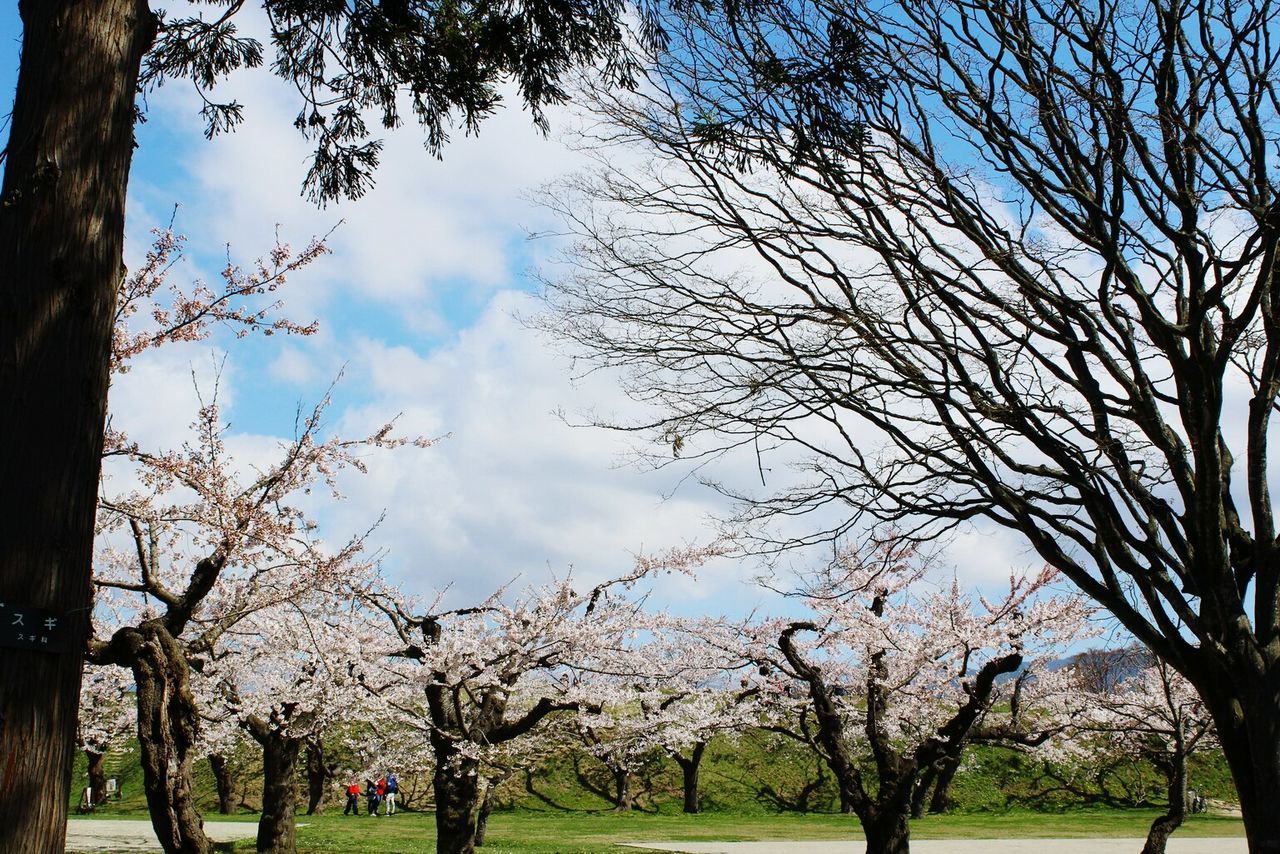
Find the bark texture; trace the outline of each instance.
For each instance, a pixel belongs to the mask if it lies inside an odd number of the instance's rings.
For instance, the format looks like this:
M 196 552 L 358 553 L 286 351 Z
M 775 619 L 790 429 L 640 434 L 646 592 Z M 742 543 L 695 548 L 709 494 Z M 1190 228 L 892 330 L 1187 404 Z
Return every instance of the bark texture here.
M 203 823 L 194 800 L 192 769 L 198 730 L 198 711 L 189 686 L 189 667 L 180 644 L 154 620 L 139 628 L 122 629 L 113 640 L 113 646 L 123 647 L 129 652 L 137 690 L 139 740 L 145 792 L 152 824 L 159 842 L 167 854 L 207 854 L 213 849 L 202 828 Z
M 92 804 L 95 808 L 106 800 L 106 781 L 105 762 L 106 754 L 88 750 L 84 750 L 87 761 L 87 771 Z
M 22 605 L 54 612 L 66 645 L 56 654 L 0 647 L 0 850 L 21 854 L 62 850 L 71 778 L 78 693 L 88 627 L 92 542 L 108 383 L 108 358 L 116 285 L 121 275 L 125 192 L 133 145 L 134 97 L 141 58 L 155 35 L 155 18 L 140 0 L 87 0 L 83 2 L 21 2 L 18 7 L 23 21 L 22 56 L 0 189 L 0 438 L 9 450 L 0 456 L 0 600 L 8 610 Z
M 252 720 L 246 728 L 262 747 L 264 764 L 262 813 L 259 820 L 256 851 L 274 854 L 293 854 L 296 850 L 296 822 L 297 792 L 296 781 L 298 760 L 303 744 L 303 740 L 269 729 L 261 720 Z
M 687 814 L 695 814 L 700 812 L 700 803 L 699 780 L 700 765 L 706 746 L 706 742 L 698 742 L 688 756 L 681 754 L 674 754 L 675 758 L 682 771 L 683 805 L 683 812 Z
M 449 743 L 437 734 L 433 733 L 432 738 L 437 764 L 433 779 L 436 805 L 437 854 L 473 854 L 475 846 L 476 820 L 479 791 L 479 781 L 475 761 L 458 755 Z
M 211 754 L 208 758 L 215 782 L 220 814 L 227 815 L 233 814 L 235 810 L 234 799 L 234 781 L 228 762 L 222 754 Z

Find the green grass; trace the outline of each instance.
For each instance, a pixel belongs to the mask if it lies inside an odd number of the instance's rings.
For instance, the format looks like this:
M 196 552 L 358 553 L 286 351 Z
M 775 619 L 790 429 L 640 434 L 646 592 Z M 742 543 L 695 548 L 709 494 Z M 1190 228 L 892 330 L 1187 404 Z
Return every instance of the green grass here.
M 490 822 L 488 841 L 483 850 L 495 854 L 617 854 L 628 851 L 617 843 L 631 841 L 862 839 L 856 820 L 849 816 L 808 814 L 738 815 L 721 813 L 700 815 L 533 812 L 520 810 L 495 814 Z M 1019 810 L 1001 813 L 967 814 L 925 818 L 912 824 L 912 838 L 1056 838 L 1143 837 L 1155 812 L 1148 810 L 1080 810 L 1049 814 Z M 298 849 L 309 854 L 340 851 L 349 854 L 404 854 L 434 849 L 433 815 L 407 812 L 390 818 L 349 817 L 333 812 L 319 816 L 299 816 Z M 1239 819 L 1217 816 L 1193 816 L 1174 836 L 1242 837 L 1244 830 Z M 253 840 L 246 840 L 234 850 L 252 851 Z M 119 816 L 145 819 L 145 813 Z
M 679 769 L 669 760 L 657 759 L 641 770 L 635 781 L 639 810 L 629 814 L 614 813 L 604 793 L 612 783 L 607 771 L 590 757 L 553 759 L 527 777 L 513 776 L 499 791 L 500 810 L 492 817 L 486 851 L 519 854 L 630 854 L 618 842 L 672 840 L 861 839 L 856 818 L 834 814 L 839 802 L 831 775 L 812 752 L 786 740 L 751 734 L 735 741 L 716 740 L 707 751 L 702 772 L 703 815 L 682 815 Z M 947 816 L 930 816 L 911 825 L 914 838 L 1036 838 L 1143 837 L 1156 813 L 1152 809 L 1089 807 L 1082 798 L 1045 775 L 1037 759 L 1012 751 L 978 746 L 972 750 L 952 792 L 955 811 Z M 431 813 L 405 813 L 392 818 L 342 817 L 340 795 L 334 791 L 324 815 L 298 817 L 300 851 L 391 854 L 434 850 L 434 819 Z M 261 754 L 247 746 L 232 757 L 239 815 L 217 816 L 213 782 L 206 761 L 195 764 L 195 795 L 208 821 L 256 821 L 260 802 Z M 95 813 L 94 818 L 147 819 L 136 752 L 118 764 L 124 796 Z M 1221 755 L 1211 754 L 1196 760 L 1191 781 L 1203 794 L 1225 801 L 1235 800 Z M 1242 836 L 1239 819 L 1195 815 L 1175 836 Z M 1125 805 L 1124 792 L 1161 792 L 1154 770 L 1135 768 L 1128 782 L 1117 780 L 1113 802 Z M 402 777 L 402 785 L 417 786 L 419 803 L 429 799 L 425 782 Z M 252 851 L 252 840 L 241 843 L 237 851 Z M 76 769 L 78 781 L 84 775 L 83 762 Z

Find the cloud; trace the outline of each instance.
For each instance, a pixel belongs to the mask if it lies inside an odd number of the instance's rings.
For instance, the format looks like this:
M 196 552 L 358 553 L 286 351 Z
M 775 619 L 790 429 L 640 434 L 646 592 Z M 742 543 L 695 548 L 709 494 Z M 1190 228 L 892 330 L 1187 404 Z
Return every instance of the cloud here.
M 139 157 L 144 185 L 134 188 L 130 203 L 138 210 L 166 212 L 175 200 L 186 206 L 180 216 L 185 228 L 217 246 L 229 241 L 239 254 L 265 250 L 278 223 L 295 243 L 338 227 L 329 241 L 334 253 L 320 276 L 322 285 L 295 299 L 298 310 L 320 312 L 331 302 L 340 307 L 360 303 L 362 311 L 394 311 L 396 322 L 432 336 L 447 336 L 454 325 L 449 314 L 460 304 L 474 312 L 497 291 L 510 286 L 523 265 L 524 230 L 548 223 L 550 216 L 525 198 L 527 191 L 581 163 L 581 158 L 554 139 L 541 136 L 515 100 L 484 123 L 478 136 L 455 135 L 438 159 L 427 153 L 415 123 L 387 133 L 375 187 L 362 199 L 318 209 L 300 193 L 312 147 L 291 124 L 298 107 L 296 93 L 272 75 L 258 72 L 236 75 L 219 87 L 219 98 L 240 100 L 248 118 L 238 130 L 206 142 L 201 138 L 197 99 L 184 87 L 164 87 L 150 98 L 152 122 L 164 131 L 149 137 L 144 126 Z M 146 164 L 167 163 L 167 168 L 148 169 Z
M 348 501 L 328 514 L 336 524 L 351 528 L 385 508 L 386 518 L 373 539 L 387 551 L 388 572 L 418 591 L 449 586 L 457 601 L 470 601 L 519 576 L 522 582 L 540 582 L 551 572 L 562 574 L 571 567 L 588 582 L 628 569 L 634 553 L 712 537 L 705 520 L 716 504 L 712 493 L 694 488 L 674 490 L 672 473 L 641 471 L 615 464 L 631 440 L 599 430 L 568 426 L 555 412 L 559 408 L 621 395 L 606 383 L 589 388 L 571 383 L 567 363 L 513 317 L 514 309 L 527 306 L 527 297 L 505 291 L 495 297 L 475 324 L 460 333 L 453 344 L 422 355 L 409 346 L 370 339 L 360 344 L 346 379 L 370 391 L 370 400 L 343 413 L 337 426 L 346 435 L 365 433 L 399 412 L 398 433 L 450 436 L 430 449 L 405 448 L 368 456 L 368 475 L 343 479 Z M 684 595 L 710 595 L 712 591 L 685 585 Z
M 176 201 L 179 229 L 191 235 L 191 259 L 181 272 L 215 281 L 229 243 L 233 258 L 247 260 L 270 249 L 277 229 L 295 247 L 343 222 L 328 240 L 333 254 L 317 261 L 281 292 L 289 318 L 321 321 L 316 337 L 213 342 L 229 353 L 220 392 L 239 434 L 231 447 L 258 460 L 277 446 L 270 434 L 289 435 L 297 405 L 310 406 L 341 371 L 330 421 L 344 435 L 367 433 L 398 414 L 398 432 L 450 438 L 429 449 L 403 448 L 367 456 L 368 475 L 342 478 L 346 501 L 317 508 L 327 540 L 340 541 L 387 514 L 370 543 L 385 552 L 386 571 L 416 593 L 450 585 L 454 603 L 473 601 L 514 578 L 533 583 L 571 568 L 588 582 L 625 570 L 633 553 L 711 537 L 707 516 L 731 510 L 717 494 L 683 478 L 688 469 L 645 471 L 620 463 L 638 437 L 569 426 L 555 412 L 631 412 L 635 409 L 606 374 L 571 382 L 571 366 L 511 315 L 532 309 L 523 270 L 542 247 L 527 244 L 524 232 L 552 227 L 551 215 L 527 198 L 528 191 L 586 164 L 586 157 L 538 133 L 514 102 L 482 125 L 478 138 L 456 137 L 438 161 L 426 152 L 413 125 L 388 134 L 377 186 L 358 202 L 317 209 L 299 194 L 311 148 L 291 125 L 298 106 L 286 86 L 262 71 L 234 76 L 218 93 L 243 102 L 248 121 L 235 133 L 204 141 L 195 98 L 180 85 L 154 92 L 130 190 L 129 229 L 135 252 L 149 226 L 165 224 Z M 196 411 L 190 366 L 213 361 L 199 348 L 167 348 L 149 357 L 113 391 L 112 410 L 134 437 L 162 446 L 179 442 Z M 723 560 L 694 579 L 663 582 L 654 601 L 719 613 L 749 610 L 762 596 L 748 581 L 758 566 Z M 958 536 L 953 559 L 966 577 L 1000 580 L 1026 556 L 1002 534 Z M 721 460 L 714 472 L 730 483 L 759 484 L 755 456 L 744 452 Z M 767 461 L 770 489 L 790 478 L 785 455 Z M 566 128 L 573 119 L 553 112 L 553 124 Z

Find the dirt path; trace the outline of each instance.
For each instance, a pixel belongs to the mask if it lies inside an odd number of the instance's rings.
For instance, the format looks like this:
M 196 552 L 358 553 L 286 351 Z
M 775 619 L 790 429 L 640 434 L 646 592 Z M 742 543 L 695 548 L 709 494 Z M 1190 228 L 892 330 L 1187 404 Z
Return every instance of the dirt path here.
M 73 819 L 68 822 L 66 852 L 124 852 L 141 851 L 153 852 L 162 850 L 148 820 Z M 257 822 L 206 822 L 204 829 L 207 835 L 216 843 L 255 838 L 257 831 Z

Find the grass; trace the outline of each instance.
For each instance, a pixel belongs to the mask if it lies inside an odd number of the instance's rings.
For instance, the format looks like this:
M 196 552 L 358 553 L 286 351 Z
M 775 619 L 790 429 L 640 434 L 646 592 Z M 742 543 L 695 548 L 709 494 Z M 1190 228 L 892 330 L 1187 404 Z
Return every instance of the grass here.
M 620 841 L 637 841 L 862 839 L 855 819 L 849 816 L 813 814 L 745 815 L 721 813 L 696 815 L 595 812 L 539 812 L 519 810 L 494 814 L 490 822 L 488 840 L 483 850 L 492 854 L 619 854 L 636 851 L 619 846 Z M 1079 810 L 1051 813 L 1021 811 L 929 817 L 912 823 L 912 838 L 1056 838 L 1143 837 L 1156 812 L 1148 810 Z M 403 813 L 391 818 L 345 817 L 333 810 L 325 816 L 299 816 L 298 840 L 300 853 L 341 852 L 345 854 L 405 854 L 434 849 L 434 816 L 423 813 Z M 1237 818 L 1196 815 L 1174 836 L 1220 837 L 1243 836 L 1243 826 Z M 252 839 L 238 844 L 236 851 L 252 851 Z M 145 813 L 117 817 L 145 819 Z
M 502 808 L 492 817 L 485 852 L 529 854 L 636 854 L 617 843 L 628 841 L 862 839 L 856 818 L 835 814 L 839 799 L 829 773 L 812 752 L 784 740 L 749 734 L 738 739 L 713 741 L 704 760 L 702 794 L 705 813 L 693 817 L 681 814 L 680 770 L 669 760 L 654 761 L 635 780 L 641 810 L 615 814 L 603 792 L 612 785 L 607 771 L 593 760 L 552 759 L 527 778 L 514 777 L 499 791 Z M 1156 811 L 1148 809 L 1116 809 L 1082 806 L 1081 799 L 1045 775 L 1038 759 L 998 748 L 974 747 L 953 790 L 954 814 L 928 817 L 912 824 L 912 838 L 929 839 L 1144 837 Z M 434 816 L 429 813 L 404 813 L 392 818 L 342 817 L 340 795 L 332 791 L 325 815 L 299 817 L 299 849 L 307 854 L 398 854 L 434 850 Z M 260 801 L 261 753 L 246 747 L 232 756 L 239 815 L 217 816 L 212 777 L 205 761 L 196 764 L 195 795 L 207 821 L 256 822 Z M 148 819 L 135 750 L 116 763 L 124 797 L 96 812 L 94 818 Z M 1235 799 L 1221 755 L 1212 754 L 1197 758 L 1191 780 L 1201 793 L 1227 802 Z M 1195 815 L 1174 836 L 1243 836 L 1240 819 Z M 1115 782 L 1136 792 L 1160 790 L 1152 769 L 1132 768 L 1132 774 Z M 402 784 L 419 789 L 418 804 L 427 799 L 424 781 L 401 774 Z M 246 840 L 235 851 L 253 851 L 253 840 Z M 83 761 L 75 779 L 83 779 Z

